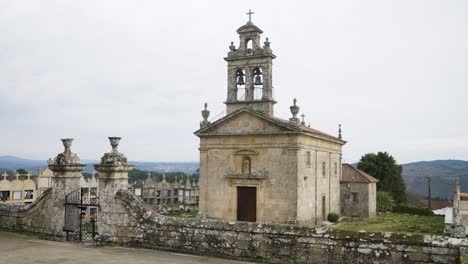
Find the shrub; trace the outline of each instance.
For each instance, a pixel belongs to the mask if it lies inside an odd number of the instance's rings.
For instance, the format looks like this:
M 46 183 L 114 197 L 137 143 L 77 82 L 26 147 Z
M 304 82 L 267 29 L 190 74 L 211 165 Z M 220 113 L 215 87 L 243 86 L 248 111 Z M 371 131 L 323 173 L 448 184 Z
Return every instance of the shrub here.
M 380 212 L 387 212 L 391 211 L 394 206 L 395 206 L 395 202 L 391 195 L 390 194 L 386 192 L 380 191 L 381 192 L 377 192 L 377 211 Z
M 327 219 L 329 222 L 333 222 L 333 223 L 337 222 L 339 218 L 338 214 L 334 213 L 329 213 L 327 217 Z
M 400 205 L 393 208 L 392 212 L 398 213 L 402 213 L 416 215 L 434 215 L 433 211 L 428 208 L 416 207 L 406 206 Z

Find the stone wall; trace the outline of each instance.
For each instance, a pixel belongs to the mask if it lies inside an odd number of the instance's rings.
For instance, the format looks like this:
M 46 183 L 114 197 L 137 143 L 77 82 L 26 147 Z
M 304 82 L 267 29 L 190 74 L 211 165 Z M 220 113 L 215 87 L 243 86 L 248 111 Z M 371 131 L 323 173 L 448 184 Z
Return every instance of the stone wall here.
M 64 235 L 60 232 L 55 232 L 51 225 L 54 220 L 54 214 L 51 213 L 53 205 L 52 200 L 52 189 L 48 189 L 40 195 L 36 201 L 29 205 L 22 207 L 14 207 L 6 205 L 0 205 L 0 228 L 15 231 L 25 231 L 37 233 L 45 235 L 49 238 L 54 239 L 62 239 Z
M 133 194 L 127 191 L 119 191 L 116 195 L 116 206 L 123 206 L 127 216 L 117 226 L 113 236 L 101 236 L 99 243 L 104 244 L 115 244 L 166 250 L 270 263 L 458 263 L 460 257 L 466 257 L 465 248 L 468 244 L 468 240 L 444 237 L 385 233 L 351 232 L 300 226 L 294 225 L 247 223 L 200 219 L 190 219 L 166 217 L 147 211 L 142 201 Z

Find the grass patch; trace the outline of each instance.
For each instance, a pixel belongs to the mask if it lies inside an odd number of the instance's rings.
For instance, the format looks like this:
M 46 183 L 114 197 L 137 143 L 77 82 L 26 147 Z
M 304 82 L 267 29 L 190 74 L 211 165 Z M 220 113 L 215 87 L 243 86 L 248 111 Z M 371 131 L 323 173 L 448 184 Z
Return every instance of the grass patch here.
M 180 211 L 178 212 L 171 212 L 163 213 L 163 215 L 174 217 L 191 218 L 196 218 L 198 213 L 198 211 L 194 211 L 186 212 Z
M 443 235 L 444 223 L 444 217 L 435 215 L 431 216 L 412 215 L 408 214 L 394 213 L 384 213 L 379 215 L 374 219 L 365 219 L 352 217 L 343 219 L 339 224 L 331 226 L 331 227 L 343 230 L 354 231 L 358 231 L 363 230 L 373 232 L 387 232 L 408 233 L 428 235 Z

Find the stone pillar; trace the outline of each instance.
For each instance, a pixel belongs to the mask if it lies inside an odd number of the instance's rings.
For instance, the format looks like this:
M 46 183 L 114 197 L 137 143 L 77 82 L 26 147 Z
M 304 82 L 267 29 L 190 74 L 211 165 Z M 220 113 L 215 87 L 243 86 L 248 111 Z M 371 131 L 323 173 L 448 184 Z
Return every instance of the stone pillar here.
M 121 138 L 119 137 L 109 137 L 112 148 L 112 152 L 105 153 L 101 159 L 101 163 L 94 165 L 95 170 L 99 172 L 98 180 L 99 184 L 98 190 L 99 194 L 99 208 L 97 226 L 98 224 L 98 232 L 102 240 L 108 240 L 115 237 L 117 231 L 115 226 L 124 226 L 128 221 L 124 208 L 115 200 L 115 194 L 120 190 L 128 191 L 128 172 L 132 170 L 133 166 L 128 164 L 127 159 L 123 154 L 118 152 L 117 148 Z
M 80 158 L 70 150 L 73 140 L 71 137 L 66 139 L 61 139 L 65 148 L 64 152 L 57 155 L 54 159 L 49 161 L 48 168 L 54 172 L 54 176 L 52 178 L 52 206 L 50 209 L 51 220 L 49 234 L 58 237 L 63 237 L 66 235 L 63 230 L 65 223 L 65 206 L 66 196 L 72 192 L 81 188 L 80 183 L 80 178 L 83 176 L 81 172 L 85 167 L 87 165 L 80 164 Z

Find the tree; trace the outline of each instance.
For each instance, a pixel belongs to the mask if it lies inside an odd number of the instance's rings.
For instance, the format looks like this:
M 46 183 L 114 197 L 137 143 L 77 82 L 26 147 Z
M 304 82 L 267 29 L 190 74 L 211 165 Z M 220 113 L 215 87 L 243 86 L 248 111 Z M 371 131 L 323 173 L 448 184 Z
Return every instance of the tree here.
M 381 191 L 388 192 L 392 196 L 396 203 L 400 204 L 406 202 L 406 188 L 405 184 L 401 175 L 402 171 L 402 167 L 396 163 L 396 160 L 390 155 L 386 152 L 380 152 L 376 154 L 372 153 L 365 154 L 358 163 L 357 168 L 367 173 L 372 176 L 376 177 L 379 181 L 377 184 L 377 191 Z
M 16 171 L 16 172 L 22 175 L 29 173 L 25 170 L 21 168 Z

